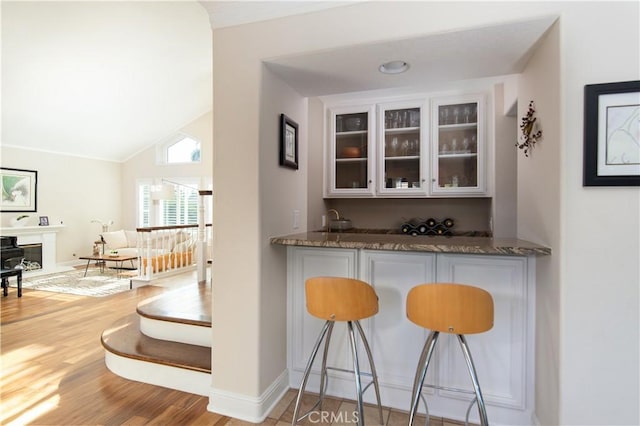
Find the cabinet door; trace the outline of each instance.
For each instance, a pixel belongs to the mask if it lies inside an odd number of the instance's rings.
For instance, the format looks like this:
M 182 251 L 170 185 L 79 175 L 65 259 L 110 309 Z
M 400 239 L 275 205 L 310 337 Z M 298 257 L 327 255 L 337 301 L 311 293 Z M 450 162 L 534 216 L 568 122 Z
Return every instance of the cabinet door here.
M 423 117 L 428 117 L 425 112 L 424 100 L 417 101 L 387 104 L 381 104 L 378 108 L 378 132 L 379 136 L 377 153 L 379 159 L 378 163 L 377 192 L 382 195 L 389 196 L 393 195 L 404 196 L 419 195 L 423 196 L 427 195 L 426 174 L 426 134 L 426 121 Z
M 406 317 L 406 297 L 410 289 L 419 284 L 435 281 L 435 255 L 430 253 L 419 253 L 372 251 L 364 250 L 362 257 L 362 279 L 368 282 L 374 287 L 379 298 L 379 312 L 369 320 L 370 334 L 369 340 L 381 385 L 411 391 L 417 365 L 428 331 L 408 321 Z M 429 371 L 428 382 L 434 384 L 435 368 Z M 397 401 L 402 406 L 408 406 L 409 402 Z M 424 394 L 432 393 L 430 389 L 425 388 Z
M 305 283 L 306 279 L 317 276 L 336 276 L 352 278 L 356 278 L 357 250 L 346 249 L 311 248 L 289 247 L 287 251 L 288 277 L 288 354 L 288 365 L 290 373 L 290 382 L 293 387 L 299 387 L 305 367 L 325 321 L 310 315 L 306 310 L 305 291 Z M 328 365 L 345 369 L 351 369 L 351 361 L 345 323 L 336 323 L 333 331 L 332 340 L 328 357 Z M 322 351 L 321 347 L 312 371 L 308 389 L 314 392 L 318 391 Z M 331 387 L 341 382 L 334 380 L 330 383 Z M 331 376 L 335 377 L 337 373 L 331 372 Z M 335 393 L 335 389 L 330 390 Z
M 339 197 L 370 196 L 374 193 L 373 177 L 374 173 L 372 157 L 375 128 L 374 123 L 375 115 L 373 105 L 335 109 L 329 110 L 330 120 L 330 126 L 326 170 L 327 177 L 325 195 Z
M 442 99 L 433 99 L 432 104 L 432 154 L 431 193 L 437 195 L 469 195 L 474 194 L 481 195 L 486 192 L 485 175 L 485 148 L 484 109 L 485 97 L 481 95 L 473 95 Z
M 529 258 L 510 256 L 454 255 L 438 254 L 438 282 L 453 282 L 471 285 L 485 289 L 492 295 L 494 302 L 494 327 L 488 332 L 466 336 L 477 371 L 481 388 L 487 404 L 503 406 L 525 410 L 527 394 L 532 395 L 533 353 L 533 315 L 527 311 L 527 306 L 533 306 L 532 291 L 528 286 L 527 265 Z M 441 385 L 472 390 L 468 373 L 459 345 L 455 336 L 445 334 L 441 336 L 438 349 L 441 362 L 439 372 Z M 471 400 L 471 396 L 444 391 L 439 391 L 443 397 Z

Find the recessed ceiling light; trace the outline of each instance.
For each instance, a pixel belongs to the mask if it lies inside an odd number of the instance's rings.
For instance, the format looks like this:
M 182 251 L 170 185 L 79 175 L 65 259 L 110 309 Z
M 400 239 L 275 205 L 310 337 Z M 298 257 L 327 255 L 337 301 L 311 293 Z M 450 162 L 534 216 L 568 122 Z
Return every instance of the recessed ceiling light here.
M 379 66 L 379 71 L 386 74 L 396 74 L 404 72 L 409 69 L 409 65 L 406 61 L 396 60 L 395 61 L 391 61 L 383 64 Z

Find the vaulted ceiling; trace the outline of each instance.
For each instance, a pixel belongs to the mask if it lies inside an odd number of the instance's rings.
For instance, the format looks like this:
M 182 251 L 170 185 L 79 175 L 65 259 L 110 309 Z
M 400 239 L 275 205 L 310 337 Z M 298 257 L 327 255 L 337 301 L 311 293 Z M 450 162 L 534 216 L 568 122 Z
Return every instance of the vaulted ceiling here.
M 2 144 L 6 145 L 116 161 L 122 161 L 182 127 L 212 109 L 212 37 L 208 14 L 198 2 L 9 2 L 2 1 Z

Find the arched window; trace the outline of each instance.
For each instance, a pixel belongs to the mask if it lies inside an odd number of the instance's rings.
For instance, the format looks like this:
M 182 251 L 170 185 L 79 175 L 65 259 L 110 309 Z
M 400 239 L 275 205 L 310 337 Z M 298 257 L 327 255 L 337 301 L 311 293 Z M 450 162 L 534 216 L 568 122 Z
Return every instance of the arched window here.
M 179 133 L 167 139 L 166 142 L 159 145 L 158 158 L 160 164 L 173 164 L 196 163 L 200 162 L 201 156 L 201 142 L 192 137 L 183 133 Z

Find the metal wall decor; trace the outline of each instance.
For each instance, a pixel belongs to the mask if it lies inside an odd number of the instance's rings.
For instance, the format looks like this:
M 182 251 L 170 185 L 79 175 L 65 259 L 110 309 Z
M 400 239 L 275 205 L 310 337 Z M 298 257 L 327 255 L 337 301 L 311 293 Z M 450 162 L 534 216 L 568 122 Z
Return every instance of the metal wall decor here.
M 522 119 L 520 126 L 521 131 L 521 135 L 516 145 L 519 149 L 523 149 L 526 157 L 528 157 L 531 150 L 542 136 L 542 131 L 536 122 L 537 118 L 533 116 L 535 115 L 534 101 L 531 100 L 526 114 Z

